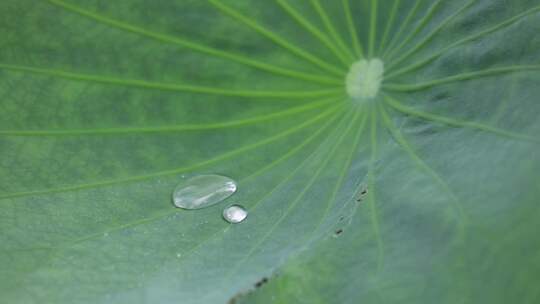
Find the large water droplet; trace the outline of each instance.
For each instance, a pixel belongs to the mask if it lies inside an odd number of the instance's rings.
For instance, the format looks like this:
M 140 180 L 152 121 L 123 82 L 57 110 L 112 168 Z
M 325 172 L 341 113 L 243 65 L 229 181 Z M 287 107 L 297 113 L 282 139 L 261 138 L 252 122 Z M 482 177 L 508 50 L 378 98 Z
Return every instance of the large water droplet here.
M 236 224 L 241 222 L 245 220 L 247 216 L 247 212 L 242 206 L 238 205 L 232 205 L 224 209 L 223 214 L 224 219 L 230 223 Z
M 176 207 L 186 209 L 201 209 L 219 203 L 235 193 L 237 186 L 236 182 L 230 178 L 218 175 L 199 175 L 187 179 L 181 182 L 175 189 L 173 193 L 173 201 Z

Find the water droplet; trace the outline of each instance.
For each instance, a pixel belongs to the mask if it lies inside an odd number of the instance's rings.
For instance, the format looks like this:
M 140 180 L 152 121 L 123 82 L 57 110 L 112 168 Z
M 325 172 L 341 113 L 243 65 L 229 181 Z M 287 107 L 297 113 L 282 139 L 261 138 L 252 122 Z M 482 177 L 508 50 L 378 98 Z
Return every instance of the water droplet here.
M 176 254 L 177 258 L 181 258 L 182 256 L 182 254 L 180 253 L 178 253 Z
M 199 175 L 187 179 L 181 182 L 175 189 L 173 193 L 173 201 L 176 207 L 186 209 L 201 209 L 219 203 L 235 193 L 237 186 L 235 181 L 227 177 L 218 175 Z
M 223 214 L 224 219 L 230 223 L 236 224 L 241 222 L 245 220 L 247 216 L 247 212 L 242 206 L 238 205 L 232 205 L 224 209 Z

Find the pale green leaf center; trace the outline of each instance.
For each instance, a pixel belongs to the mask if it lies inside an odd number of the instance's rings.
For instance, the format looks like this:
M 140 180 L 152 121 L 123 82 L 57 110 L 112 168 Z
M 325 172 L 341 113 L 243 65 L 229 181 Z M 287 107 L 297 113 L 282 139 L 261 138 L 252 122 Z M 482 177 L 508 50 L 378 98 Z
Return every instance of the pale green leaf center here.
M 377 58 L 369 60 L 361 60 L 354 63 L 351 67 L 346 78 L 346 88 L 349 96 L 354 99 L 363 99 L 376 97 L 380 88 L 384 72 L 384 62 Z

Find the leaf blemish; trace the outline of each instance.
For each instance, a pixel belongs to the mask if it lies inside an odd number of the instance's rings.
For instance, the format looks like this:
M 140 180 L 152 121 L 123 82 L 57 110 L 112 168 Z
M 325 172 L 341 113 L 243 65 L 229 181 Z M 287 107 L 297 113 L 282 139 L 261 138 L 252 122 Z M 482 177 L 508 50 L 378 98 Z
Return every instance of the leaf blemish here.
M 343 229 L 339 229 L 335 231 L 335 236 L 337 236 L 341 234 L 342 232 L 343 234 Z
M 237 293 L 232 298 L 231 297 L 227 303 L 228 304 L 233 304 L 237 303 L 241 299 L 240 298 L 248 296 L 249 294 L 254 292 L 259 288 L 268 283 L 269 279 L 268 277 L 262 277 L 261 279 L 254 284 L 254 288 L 250 288 L 249 290 Z
M 361 184 L 359 187 L 359 189 L 356 196 L 356 201 L 359 202 L 363 201 L 367 195 L 368 193 L 368 188 L 366 184 Z
M 268 282 L 268 278 L 264 277 L 263 278 L 254 284 L 255 288 L 259 288 Z

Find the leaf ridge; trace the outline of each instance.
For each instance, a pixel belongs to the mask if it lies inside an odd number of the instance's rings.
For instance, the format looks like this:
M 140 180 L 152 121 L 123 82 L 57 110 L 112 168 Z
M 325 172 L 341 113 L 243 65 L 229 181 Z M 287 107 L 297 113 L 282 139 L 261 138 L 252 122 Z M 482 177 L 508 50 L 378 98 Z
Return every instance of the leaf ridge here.
M 376 277 L 381 273 L 385 258 L 384 247 L 380 230 L 380 226 L 375 193 L 376 188 L 375 177 L 375 166 L 378 154 L 377 147 L 377 121 L 376 106 L 372 107 L 370 138 L 371 148 L 371 154 L 368 167 L 368 172 L 367 176 L 368 182 L 368 203 L 370 211 L 370 218 L 377 245 L 377 263 L 375 277 Z
M 342 0 L 342 4 L 348 29 L 351 39 L 354 51 L 356 56 L 360 59 L 364 58 L 364 51 L 361 43 L 358 37 L 358 34 L 355 27 L 349 0 Z
M 342 52 L 332 43 L 328 37 L 305 18 L 296 10 L 285 0 L 276 0 L 279 6 L 303 28 L 308 32 L 314 36 L 321 42 L 347 67 L 348 67 L 352 60 L 347 59 L 347 55 Z
M 415 163 L 418 167 L 434 179 L 441 189 L 445 191 L 450 197 L 459 221 L 459 227 L 461 236 L 465 232 L 465 228 L 468 224 L 468 217 L 458 197 L 454 193 L 445 180 L 440 177 L 438 173 L 431 168 L 415 151 L 390 119 L 384 108 L 381 105 L 380 109 L 382 120 L 388 130 L 396 141 Z
M 335 153 L 336 149 L 341 143 L 345 136 L 344 135 L 348 132 L 341 132 L 341 134 L 333 147 L 329 152 L 323 161 L 323 164 L 320 166 L 318 168 L 312 177 L 303 189 L 296 197 L 294 201 L 290 204 L 283 214 L 270 228 L 267 233 L 263 235 L 259 242 L 254 245 L 251 250 L 248 251 L 245 256 L 236 263 L 234 265 L 226 276 L 225 281 L 227 281 L 241 264 L 245 261 L 249 259 L 253 254 L 264 242 L 280 224 L 282 220 L 284 220 L 299 202 L 304 195 L 314 183 L 329 160 L 331 156 Z M 335 132 L 336 133 L 341 130 L 343 126 L 339 127 L 336 127 Z M 349 123 L 349 127 L 353 123 L 352 119 Z M 344 116 L 348 118 L 348 115 Z
M 350 49 L 345 44 L 338 32 L 337 32 L 330 19 L 323 8 L 319 0 L 311 0 L 312 7 L 314 7 L 330 35 L 341 49 L 344 52 L 354 61 L 354 57 L 352 54 Z
M 386 95 L 385 101 L 390 106 L 399 112 L 417 117 L 422 119 L 444 124 L 449 126 L 470 128 L 499 135 L 513 139 L 522 140 L 531 142 L 540 143 L 540 139 L 505 130 L 481 123 L 464 121 L 418 110 L 406 106 L 388 95 Z
M 437 0 L 434 4 L 430 6 L 425 15 L 420 20 L 418 24 L 402 42 L 395 48 L 390 51 L 388 55 L 390 61 L 393 54 L 398 52 L 412 39 L 426 26 L 428 22 L 432 19 L 435 12 L 442 2 L 442 0 Z
M 288 182 L 303 166 L 315 154 L 320 151 L 321 147 L 324 142 L 324 140 L 314 149 L 291 171 L 277 184 L 269 191 L 255 202 L 250 208 L 252 213 L 265 199 L 269 197 L 280 187 Z M 336 120 L 339 115 L 336 114 L 332 120 L 330 120 L 322 127 L 317 131 L 317 136 L 312 135 L 310 141 L 317 137 L 322 131 L 327 129 Z M 209 241 L 219 233 L 215 233 L 208 238 L 203 242 L 200 243 L 196 248 L 200 247 Z M 229 230 L 232 226 L 227 226 L 222 232 L 224 233 Z M 329 138 L 332 133 L 328 133 L 327 139 Z M 296 147 L 296 150 L 298 151 L 302 148 Z M 345 114 L 341 121 L 347 116 Z M 289 152 L 290 155 L 295 154 Z M 306 146 L 308 141 L 305 141 Z M 188 252 L 194 251 L 193 249 Z
M 438 25 L 434 30 L 427 34 L 427 35 L 424 39 L 414 46 L 402 56 L 395 60 L 392 58 L 388 59 L 391 63 L 388 68 L 388 70 L 392 70 L 396 66 L 422 48 L 445 27 L 456 18 L 458 17 L 474 4 L 477 0 L 470 0 L 463 6 L 454 13 L 449 16 Z
M 151 223 L 173 214 L 183 212 L 183 211 L 176 208 L 172 208 L 148 218 L 137 220 L 130 223 L 124 224 L 96 233 L 68 242 L 59 246 L 47 247 L 40 247 L 36 249 L 43 249 L 56 250 L 68 248 L 74 245 L 98 238 L 105 234 L 109 234 L 118 231 L 139 226 L 145 224 Z M 321 126 L 320 128 L 305 140 L 298 144 L 291 150 L 278 159 L 247 176 L 239 180 L 239 184 L 243 183 L 259 175 L 282 162 L 295 154 L 316 138 L 330 126 L 333 121 L 338 117 L 340 113 L 335 113 L 329 121 Z M 203 245 L 208 240 L 217 234 L 226 232 L 231 226 L 229 224 L 225 229 L 219 230 L 207 239 L 188 251 L 190 252 Z M 261 202 L 285 181 L 282 181 L 259 199 L 254 205 L 255 206 Z M 33 250 L 33 248 L 29 248 L 28 250 Z
M 381 43 L 379 47 L 379 51 L 381 52 L 385 52 L 385 48 L 388 37 L 391 29 L 395 21 L 396 15 L 399 7 L 401 3 L 401 0 L 394 0 L 394 3 L 391 9 L 382 38 L 381 39 Z
M 89 129 L 48 130 L 0 130 L 0 135 L 19 136 L 69 136 L 92 135 L 134 134 L 141 133 L 153 133 L 172 132 L 191 131 L 212 130 L 237 127 L 260 123 L 266 121 L 270 121 L 324 107 L 337 101 L 338 100 L 334 98 L 317 101 L 301 106 L 297 106 L 289 109 L 268 114 L 261 115 L 251 118 L 242 119 L 220 123 L 194 124 L 175 125 L 167 126 L 145 127 L 128 127 Z
M 218 0 L 209 0 L 209 3 L 213 5 L 221 12 L 229 16 L 237 21 L 246 25 L 263 36 L 266 37 L 278 45 L 296 55 L 299 57 L 304 59 L 318 67 L 332 74 L 339 76 L 343 76 L 344 71 L 336 66 L 328 63 L 306 51 L 294 45 L 273 32 L 262 26 L 252 19 L 249 18 L 239 12 L 235 9 L 228 6 Z
M 409 12 L 405 18 L 404 22 L 400 25 L 398 32 L 394 34 L 390 41 L 388 48 L 386 49 L 382 55 L 382 58 L 386 59 L 388 53 L 392 51 L 393 49 L 394 44 L 396 44 L 399 38 L 403 32 L 409 25 L 412 19 L 417 12 L 420 6 L 421 1 L 420 0 L 416 0 L 414 5 Z
M 61 0 L 47 0 L 52 4 L 67 11 L 78 14 L 114 28 L 126 31 L 159 41 L 177 45 L 202 53 L 216 57 L 226 59 L 273 74 L 323 84 L 339 84 L 343 81 L 334 77 L 328 77 L 321 75 L 311 73 L 307 73 L 288 69 L 263 62 L 253 59 L 241 54 L 237 54 L 203 45 L 186 39 L 160 33 L 154 32 L 120 21 L 92 12 L 75 5 L 67 3 Z
M 369 44 L 368 57 L 371 58 L 373 57 L 375 48 L 375 40 L 377 32 L 377 24 L 378 4 L 378 0 L 371 0 L 370 3 L 371 8 L 370 11 L 370 19 L 369 40 Z
M 459 74 L 443 78 L 415 84 L 392 84 L 394 83 L 383 84 L 383 88 L 391 91 L 402 92 L 409 92 L 418 91 L 442 85 L 469 80 L 474 80 L 479 78 L 488 77 L 513 72 L 523 72 L 540 70 L 540 65 L 514 65 L 516 66 L 499 67 L 478 71 L 461 73 Z
M 339 89 L 330 89 L 311 91 L 298 91 L 294 92 L 278 91 L 246 90 L 222 89 L 223 88 L 182 84 L 153 82 L 144 80 L 117 78 L 107 76 L 77 73 L 53 69 L 39 68 L 0 64 L 1 69 L 38 74 L 79 81 L 122 86 L 168 91 L 184 92 L 213 95 L 239 97 L 264 98 L 296 98 L 319 97 L 328 96 L 343 91 Z
M 239 148 L 222 154 L 211 159 L 200 162 L 191 166 L 156 172 L 154 173 L 118 179 L 101 182 L 98 182 L 60 188 L 47 190 L 39 190 L 13 193 L 0 196 L 0 200 L 17 197 L 37 195 L 41 195 L 95 188 L 140 181 L 162 176 L 173 175 L 178 174 L 200 168 L 216 163 L 254 149 L 271 143 L 303 129 L 307 127 L 337 111 L 337 110 L 343 106 L 338 105 L 329 109 L 309 120 L 278 134 L 263 140 Z
M 448 51 L 455 47 L 475 40 L 484 36 L 492 33 L 498 31 L 498 30 L 515 23 L 522 19 L 540 11 L 540 5 L 535 7 L 517 15 L 506 20 L 496 25 L 489 28 L 468 36 L 464 38 L 454 42 L 438 51 L 433 55 L 421 60 L 399 70 L 390 73 L 384 78 L 390 79 L 416 70 L 435 60 L 444 54 Z

